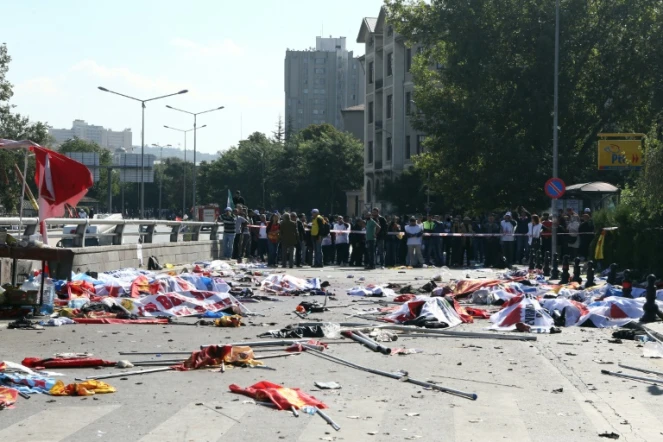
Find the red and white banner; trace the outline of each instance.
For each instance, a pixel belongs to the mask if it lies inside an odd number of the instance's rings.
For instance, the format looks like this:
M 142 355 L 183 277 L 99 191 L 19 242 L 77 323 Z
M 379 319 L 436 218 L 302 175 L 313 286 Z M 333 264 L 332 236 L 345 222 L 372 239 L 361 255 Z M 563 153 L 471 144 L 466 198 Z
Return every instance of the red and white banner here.
M 128 298 L 116 298 L 114 301 L 120 304 L 130 312 L 139 316 L 149 317 L 154 316 L 175 316 L 179 317 L 199 315 L 208 312 L 217 312 L 232 306 L 236 306 L 238 313 L 246 313 L 247 311 L 235 297 L 226 293 L 202 291 L 187 291 L 185 292 L 174 292 L 150 295 L 138 299 Z
M 504 304 L 503 309 L 491 316 L 489 321 L 494 324 L 489 328 L 493 330 L 510 331 L 516 329 L 516 323 L 523 323 L 528 325 L 533 328 L 539 328 L 547 333 L 554 324 L 554 320 L 541 306 L 537 300 L 524 295 L 520 295 L 513 298 L 508 302 Z

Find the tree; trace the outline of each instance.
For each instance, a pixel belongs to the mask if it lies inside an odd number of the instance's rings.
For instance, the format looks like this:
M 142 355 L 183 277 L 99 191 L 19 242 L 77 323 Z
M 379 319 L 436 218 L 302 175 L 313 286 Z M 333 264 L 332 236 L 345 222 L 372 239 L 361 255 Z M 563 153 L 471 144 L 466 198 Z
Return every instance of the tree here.
M 6 78 L 11 58 L 8 53 L 6 44 L 2 43 L 0 47 L 0 138 L 18 140 L 30 140 L 39 144 L 45 144 L 49 139 L 47 125 L 39 122 L 34 123 L 24 116 L 12 112 L 13 106 L 9 102 L 13 94 L 12 85 Z M 0 150 L 0 205 L 4 207 L 7 212 L 11 213 L 16 211 L 19 205 L 22 187 L 20 179 L 13 169 L 16 163 L 23 169 L 25 152 Z M 34 160 L 30 160 L 26 180 L 34 192 L 35 190 L 32 180 L 28 178 L 34 175 Z
M 285 129 L 285 140 L 288 141 L 294 136 L 294 127 L 293 120 L 292 116 L 288 116 Z
M 283 123 L 283 121 L 281 115 L 279 115 L 276 130 L 272 132 L 274 141 L 279 144 L 283 144 L 285 142 L 286 136 L 285 129 Z
M 385 179 L 377 194 L 378 199 L 389 201 L 393 206 L 392 213 L 411 214 L 425 212 L 425 208 L 427 203 L 427 197 L 425 189 L 425 181 L 422 177 L 422 172 L 414 168 L 409 168 L 394 177 Z
M 555 13 L 553 3 L 545 0 L 504 0 L 499 2 L 444 0 L 431 0 L 430 4 L 406 0 L 387 0 L 388 19 L 411 44 L 420 44 L 425 50 L 414 60 L 415 100 L 421 113 L 416 116 L 415 126 L 429 134 L 424 144 L 426 151 L 416 162 L 417 167 L 431 173 L 431 185 L 453 203 L 472 209 L 487 210 L 516 203 L 535 206 L 546 203 L 542 187 L 552 170 L 552 128 Z M 630 2 L 587 2 L 583 0 L 562 0 L 561 9 L 559 100 L 559 175 L 568 183 L 583 182 L 607 177 L 596 170 L 596 134 L 603 132 L 641 132 L 657 119 L 663 106 L 662 58 L 663 11 L 658 0 L 634 0 Z M 615 173 L 612 180 L 625 180 Z

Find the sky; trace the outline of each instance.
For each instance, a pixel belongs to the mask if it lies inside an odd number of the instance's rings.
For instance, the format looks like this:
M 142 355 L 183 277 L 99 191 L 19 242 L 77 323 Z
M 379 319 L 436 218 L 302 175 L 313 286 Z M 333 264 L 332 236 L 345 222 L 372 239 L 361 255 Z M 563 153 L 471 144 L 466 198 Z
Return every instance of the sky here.
M 15 111 L 56 128 L 70 128 L 74 118 L 115 130 L 132 129 L 134 146 L 140 145 L 141 115 L 140 103 L 97 90 L 98 85 L 142 100 L 187 89 L 188 93 L 148 103 L 146 109 L 145 144 L 183 146 L 184 134 L 163 128 L 164 124 L 185 130 L 193 127 L 193 116 L 167 109 L 167 105 L 195 112 L 226 106 L 221 110 L 198 116 L 198 126 L 208 125 L 198 131 L 197 150 L 209 153 L 225 150 L 255 131 L 271 134 L 284 110 L 284 62 L 286 49 L 304 50 L 315 45 L 316 36 L 347 37 L 348 50 L 355 50 L 355 56 L 364 55 L 363 45 L 355 43 L 364 16 L 377 17 L 382 0 L 190 0 L 186 1 L 158 0 L 24 0 L 3 2 L 3 23 L 0 29 L 0 43 L 6 43 L 12 59 L 7 77 L 15 87 L 11 103 L 17 106 Z M 189 133 L 188 148 L 192 148 L 193 138 Z

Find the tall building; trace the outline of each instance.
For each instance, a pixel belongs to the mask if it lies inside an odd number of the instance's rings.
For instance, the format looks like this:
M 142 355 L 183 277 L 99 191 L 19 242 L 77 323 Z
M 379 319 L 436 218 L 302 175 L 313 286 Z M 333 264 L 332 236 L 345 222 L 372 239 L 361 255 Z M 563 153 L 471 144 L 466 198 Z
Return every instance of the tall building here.
M 384 180 L 392 178 L 412 165 L 412 157 L 422 152 L 423 133 L 412 128 L 409 116 L 414 109 L 413 96 L 414 85 L 410 71 L 413 54 L 418 48 L 405 46 L 404 38 L 395 32 L 392 26 L 386 22 L 385 8 L 381 8 L 378 18 L 367 17 L 362 20 L 357 42 L 365 44 L 365 55 L 360 58 L 366 70 L 366 89 L 364 120 L 365 135 L 364 140 L 364 200 L 367 207 L 371 205 L 381 205 L 376 197 Z M 389 210 L 389 206 L 382 209 Z
M 87 141 L 95 142 L 102 147 L 113 149 L 121 148 L 130 149 L 132 146 L 132 134 L 131 129 L 126 129 L 122 131 L 114 131 L 111 129 L 107 129 L 102 126 L 91 125 L 82 120 L 74 120 L 71 129 L 59 129 L 49 128 L 49 133 L 55 140 L 55 144 L 58 145 L 66 141 L 75 137 Z
M 286 125 L 296 132 L 312 124 L 328 123 L 339 129 L 344 130 L 341 110 L 364 103 L 364 72 L 358 59 L 354 57 L 353 52 L 346 49 L 346 37 L 328 38 L 316 37 L 316 47 L 300 51 L 286 50 L 284 79 L 285 93 L 285 111 Z

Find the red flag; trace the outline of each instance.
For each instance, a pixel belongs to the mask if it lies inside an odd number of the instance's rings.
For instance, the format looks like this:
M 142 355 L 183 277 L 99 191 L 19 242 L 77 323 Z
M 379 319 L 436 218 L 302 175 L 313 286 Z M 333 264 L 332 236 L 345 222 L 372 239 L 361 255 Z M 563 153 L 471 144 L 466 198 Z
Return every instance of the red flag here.
M 237 385 L 233 384 L 229 386 L 230 392 L 246 395 L 258 401 L 267 402 L 271 402 L 280 410 L 288 410 L 292 407 L 299 409 L 306 405 L 314 406 L 320 409 L 328 408 L 326 405 L 315 398 L 301 391 L 297 388 L 288 388 L 266 381 L 261 381 L 248 388 L 243 389 Z

